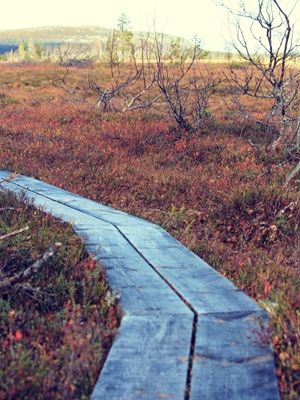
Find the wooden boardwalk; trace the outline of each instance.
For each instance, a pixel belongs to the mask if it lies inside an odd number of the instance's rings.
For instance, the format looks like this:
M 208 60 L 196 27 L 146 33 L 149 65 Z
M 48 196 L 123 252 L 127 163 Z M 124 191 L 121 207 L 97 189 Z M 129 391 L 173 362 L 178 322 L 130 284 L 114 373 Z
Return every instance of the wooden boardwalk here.
M 251 299 L 211 267 L 157 225 L 28 177 L 20 176 L 10 182 L 2 183 L 3 187 L 15 192 L 26 191 L 28 197 L 33 198 L 36 205 L 67 222 L 72 222 L 76 233 L 85 240 L 87 250 L 95 256 L 107 270 L 107 279 L 111 289 L 121 294 L 119 300 L 124 312 L 120 329 L 92 394 L 91 400 L 179 399 L 192 400 L 200 399 L 273 400 L 280 399 L 275 373 L 274 357 L 271 347 L 259 341 L 254 331 L 259 331 L 258 318 L 267 323 L 267 314 Z M 0 180 L 11 175 L 6 171 L 0 171 Z

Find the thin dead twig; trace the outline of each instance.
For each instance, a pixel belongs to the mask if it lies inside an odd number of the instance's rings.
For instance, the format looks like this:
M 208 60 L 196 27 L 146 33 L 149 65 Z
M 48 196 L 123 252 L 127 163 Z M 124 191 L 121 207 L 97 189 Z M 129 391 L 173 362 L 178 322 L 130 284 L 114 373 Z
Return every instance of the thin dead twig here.
M 23 232 L 28 230 L 29 228 L 28 226 L 19 230 L 14 231 L 1 236 L 0 235 L 0 240 L 3 240 L 13 236 L 15 236 Z

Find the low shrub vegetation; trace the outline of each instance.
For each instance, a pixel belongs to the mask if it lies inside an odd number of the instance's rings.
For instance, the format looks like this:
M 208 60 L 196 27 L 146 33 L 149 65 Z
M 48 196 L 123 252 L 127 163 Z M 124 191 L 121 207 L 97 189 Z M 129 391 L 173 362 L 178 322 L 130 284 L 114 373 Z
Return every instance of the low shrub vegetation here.
M 89 257 L 79 239 L 73 232 L 72 227 L 35 208 L 24 196 L 20 198 L 4 190 L 0 190 L 0 389 L 0 399 L 86 399 L 90 396 L 119 324 L 120 316 L 118 305 L 107 303 L 106 299 L 109 289 L 105 280 L 105 271 Z M 47 262 L 35 273 L 29 274 L 30 268 L 40 262 L 42 256 Z M 28 278 L 19 277 L 27 271 Z M 53 257 L 48 257 L 52 251 Z
M 12 77 L 15 72 L 4 65 L 0 67 L 0 80 L 4 79 L 10 86 L 3 85 L 1 90 L 20 103 L 0 104 L 0 168 L 30 176 L 159 224 L 248 294 L 269 312 L 270 320 L 266 335 L 274 350 L 279 388 L 283 399 L 297 399 L 300 394 L 300 292 L 299 237 L 300 207 L 299 196 L 300 182 L 296 174 L 290 181 L 288 186 L 283 187 L 291 166 L 281 158 L 280 148 L 270 151 L 270 138 L 265 137 L 262 125 L 248 125 L 231 103 L 230 87 L 222 82 L 222 94 L 217 91 L 210 96 L 210 109 L 214 117 L 208 124 L 190 132 L 180 128 L 160 109 L 153 108 L 148 112 L 144 109 L 121 113 L 92 108 L 85 101 L 75 105 L 62 97 L 60 89 L 51 85 L 52 65 L 42 64 L 33 68 L 44 85 L 31 88 L 30 83 L 17 88 Z M 66 325 L 60 344 L 67 346 L 63 338 L 74 335 L 84 308 L 77 309 L 78 300 L 72 300 L 72 296 L 81 296 L 85 289 L 81 286 L 69 296 L 71 303 L 62 304 L 68 300 L 56 300 L 63 311 L 51 313 L 49 331 L 62 320 Z M 5 334 L 14 335 L 5 349 L 11 357 L 18 357 L 18 349 L 30 334 L 16 324 L 24 321 L 22 309 L 16 304 L 7 309 Z M 79 285 L 76 274 L 88 273 L 91 278 L 98 267 L 80 269 L 80 255 L 78 260 L 68 271 L 75 279 L 74 286 Z M 41 326 L 36 332 L 44 341 L 33 349 L 34 353 L 44 351 L 49 336 Z M 69 67 L 69 75 L 79 79 L 84 70 Z M 93 67 L 93 75 L 104 74 L 106 66 Z M 32 78 L 30 66 L 22 66 L 22 74 L 26 80 L 26 73 Z M 49 291 L 52 297 L 56 291 L 59 299 L 64 285 L 60 283 L 61 287 Z M 84 340 L 88 340 L 89 331 L 83 326 Z M 15 334 L 22 331 L 22 339 L 18 341 Z M 215 68 L 221 71 L 227 67 L 221 64 Z M 256 104 L 256 113 L 265 111 Z M 43 77 L 49 77 L 48 87 Z M 39 251 L 45 251 L 49 243 Z M 73 348 L 74 355 L 80 350 Z M 56 360 L 60 364 L 59 353 Z

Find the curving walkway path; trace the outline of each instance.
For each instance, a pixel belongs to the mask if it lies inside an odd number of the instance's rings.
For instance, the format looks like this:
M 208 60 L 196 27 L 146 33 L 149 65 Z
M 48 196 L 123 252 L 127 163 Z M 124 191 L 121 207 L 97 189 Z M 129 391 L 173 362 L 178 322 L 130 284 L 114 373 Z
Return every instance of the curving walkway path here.
M 67 222 L 73 222 L 75 232 L 85 240 L 88 251 L 93 254 L 107 270 L 107 279 L 111 289 L 120 293 L 120 303 L 124 312 L 119 332 L 92 394 L 91 400 L 179 399 L 192 400 L 234 399 L 239 400 L 280 400 L 275 373 L 274 357 L 271 347 L 258 341 L 252 329 L 258 330 L 257 317 L 267 323 L 267 315 L 255 302 L 207 264 L 157 225 L 95 202 L 29 177 L 20 176 L 9 182 L 1 183 L 2 187 L 15 192 L 26 191 L 27 196 L 34 199 L 35 204 Z M 10 172 L 0 170 L 0 180 L 9 177 Z

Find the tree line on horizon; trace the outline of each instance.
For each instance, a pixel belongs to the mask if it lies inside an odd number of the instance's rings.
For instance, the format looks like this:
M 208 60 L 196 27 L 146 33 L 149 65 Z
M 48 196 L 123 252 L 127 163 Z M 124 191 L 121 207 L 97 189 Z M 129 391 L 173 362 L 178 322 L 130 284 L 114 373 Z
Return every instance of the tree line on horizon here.
M 173 61 L 178 61 L 182 50 L 186 51 L 189 47 L 191 52 L 196 41 L 199 47 L 201 40 L 195 36 L 190 40 L 162 33 L 138 32 L 133 31 L 129 17 L 125 14 L 121 14 L 118 20 L 117 28 L 108 31 L 97 40 L 93 40 L 89 42 L 85 39 L 81 42 L 71 42 L 62 40 L 58 41 L 51 40 L 47 41 L 39 40 L 39 38 L 19 41 L 10 39 L 4 39 L 0 40 L 0 62 L 38 62 L 42 61 L 59 62 L 65 62 L 78 60 L 85 61 L 111 61 L 111 57 L 127 62 L 132 61 L 132 52 L 138 58 L 147 43 L 155 41 L 157 37 L 163 38 L 164 56 L 166 60 Z M 202 51 L 202 58 L 206 57 L 210 59 L 217 60 L 227 59 L 231 51 L 227 50 L 225 52 L 219 51 Z

